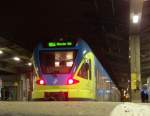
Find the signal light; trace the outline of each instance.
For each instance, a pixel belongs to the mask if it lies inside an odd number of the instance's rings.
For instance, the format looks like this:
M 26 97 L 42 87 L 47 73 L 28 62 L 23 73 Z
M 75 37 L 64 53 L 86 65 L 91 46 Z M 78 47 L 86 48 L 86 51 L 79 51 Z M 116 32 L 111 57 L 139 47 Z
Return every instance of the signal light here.
M 35 82 L 40 85 L 45 85 L 47 83 L 42 79 L 40 79 Z
M 69 78 L 67 81 L 67 85 L 70 85 L 79 83 L 79 81 L 72 78 Z

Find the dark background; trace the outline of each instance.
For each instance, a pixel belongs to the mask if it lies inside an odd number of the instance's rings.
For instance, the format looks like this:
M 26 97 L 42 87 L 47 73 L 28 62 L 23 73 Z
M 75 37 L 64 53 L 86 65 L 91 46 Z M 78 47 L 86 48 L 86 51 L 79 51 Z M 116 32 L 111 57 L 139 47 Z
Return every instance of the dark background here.
M 0 36 L 10 41 L 14 42 L 32 53 L 33 49 L 40 40 L 49 40 L 54 37 L 75 38 L 79 37 L 84 39 L 89 45 L 93 50 L 95 54 L 102 63 L 109 73 L 113 78 L 113 79 L 120 88 L 126 88 L 130 77 L 129 54 L 128 55 L 129 43 L 128 39 L 129 37 L 129 0 L 40 0 L 32 1 L 14 0 L 10 1 L 4 0 L 0 2 Z

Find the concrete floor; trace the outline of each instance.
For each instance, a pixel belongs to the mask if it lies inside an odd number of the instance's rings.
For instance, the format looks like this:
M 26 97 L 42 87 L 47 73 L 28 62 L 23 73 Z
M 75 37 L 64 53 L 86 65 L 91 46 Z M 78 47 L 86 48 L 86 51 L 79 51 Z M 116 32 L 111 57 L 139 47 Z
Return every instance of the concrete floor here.
M 76 101 L 72 102 L 6 102 L 0 101 L 0 116 L 150 116 L 150 104 L 125 103 L 117 102 L 74 102 Z

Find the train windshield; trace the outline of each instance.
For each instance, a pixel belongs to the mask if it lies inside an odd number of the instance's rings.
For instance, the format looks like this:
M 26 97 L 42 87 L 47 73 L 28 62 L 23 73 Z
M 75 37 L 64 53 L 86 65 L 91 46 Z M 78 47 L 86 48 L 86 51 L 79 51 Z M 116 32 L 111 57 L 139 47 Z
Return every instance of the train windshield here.
M 40 51 L 40 63 L 42 72 L 46 74 L 66 74 L 70 72 L 74 63 L 75 58 L 76 54 L 76 51 Z

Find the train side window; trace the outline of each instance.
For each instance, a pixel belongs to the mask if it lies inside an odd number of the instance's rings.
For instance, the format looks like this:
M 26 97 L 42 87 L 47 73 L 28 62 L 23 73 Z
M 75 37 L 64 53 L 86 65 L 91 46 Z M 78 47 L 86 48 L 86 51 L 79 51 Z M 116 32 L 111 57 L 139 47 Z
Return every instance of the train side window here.
M 90 73 L 89 72 L 90 67 L 89 63 L 85 62 L 81 67 L 81 68 L 78 73 L 78 77 L 79 76 L 85 79 L 88 79 Z

